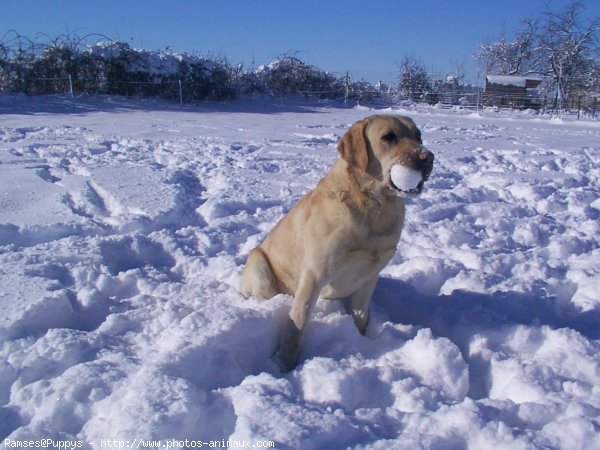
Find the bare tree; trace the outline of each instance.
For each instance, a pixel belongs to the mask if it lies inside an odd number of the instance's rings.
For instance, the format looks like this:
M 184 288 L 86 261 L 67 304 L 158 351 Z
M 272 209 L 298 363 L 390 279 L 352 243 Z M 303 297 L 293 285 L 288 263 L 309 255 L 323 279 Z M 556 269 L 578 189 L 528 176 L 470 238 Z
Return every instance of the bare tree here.
M 399 91 L 413 100 L 417 100 L 423 98 L 425 94 L 431 91 L 431 81 L 423 64 L 423 63 L 413 56 L 405 55 L 403 59 L 399 64 L 399 72 L 398 87 Z
M 466 63 L 463 58 L 463 60 L 453 60 L 449 62 L 452 68 L 452 72 L 450 75 L 452 79 L 452 82 L 458 90 L 463 84 L 464 80 L 466 76 Z
M 534 40 L 536 36 L 538 26 L 537 21 L 526 19 L 522 21 L 522 29 L 518 32 L 513 40 L 507 40 L 503 32 L 498 40 L 494 42 L 481 44 L 479 51 L 475 55 L 475 60 L 484 74 L 515 75 L 522 75 L 528 73 L 535 72 L 533 55 L 534 53 Z
M 537 47 L 536 52 L 539 56 L 540 72 L 555 79 L 558 89 L 563 98 L 567 98 L 573 90 L 585 88 L 586 83 L 597 64 L 599 54 L 600 24 L 600 17 L 585 24 L 581 19 L 583 4 L 579 1 L 571 1 L 564 10 L 557 12 L 548 10 L 543 13 L 542 25 L 537 36 Z
M 552 10 L 547 7 L 536 20 L 524 20 L 513 40 L 506 39 L 503 32 L 496 42 L 482 44 L 479 50 L 474 56 L 479 66 L 485 74 L 511 75 L 522 75 L 537 74 L 546 78 L 550 86 L 556 88 L 557 99 L 567 99 L 577 92 L 594 89 L 597 84 L 600 61 L 600 17 L 587 21 L 582 19 L 584 4 L 578 0 L 572 0 L 563 10 Z

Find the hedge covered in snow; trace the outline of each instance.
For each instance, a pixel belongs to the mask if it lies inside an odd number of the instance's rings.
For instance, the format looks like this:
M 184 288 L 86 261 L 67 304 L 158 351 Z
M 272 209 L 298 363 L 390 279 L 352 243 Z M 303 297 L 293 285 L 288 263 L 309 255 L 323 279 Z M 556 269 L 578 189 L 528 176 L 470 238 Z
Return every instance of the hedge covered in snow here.
M 145 97 L 159 97 L 174 100 L 191 101 L 232 99 L 247 95 L 287 95 L 294 94 L 322 98 L 359 98 L 374 94 L 374 88 L 367 82 L 351 82 L 348 75 L 336 77 L 293 56 L 285 54 L 269 64 L 255 69 L 246 69 L 241 65 L 233 65 L 223 58 L 165 51 L 151 51 L 133 48 L 127 43 L 91 35 L 81 38 L 69 36 L 61 36 L 49 42 L 39 43 L 13 32 L 8 32 L 0 42 L 0 92 L 21 92 L 32 95 L 72 92 L 91 94 L 103 94 Z M 95 37 L 97 42 L 89 43 Z

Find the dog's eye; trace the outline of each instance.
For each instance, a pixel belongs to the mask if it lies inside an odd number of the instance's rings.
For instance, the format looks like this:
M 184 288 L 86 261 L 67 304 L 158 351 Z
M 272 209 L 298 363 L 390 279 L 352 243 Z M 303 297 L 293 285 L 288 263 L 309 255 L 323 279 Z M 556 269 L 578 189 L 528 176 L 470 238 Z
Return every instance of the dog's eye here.
M 420 143 L 422 143 L 422 138 L 421 131 L 419 130 L 417 130 L 415 134 L 416 136 L 417 141 Z
M 396 134 L 392 131 L 389 132 L 382 136 L 382 140 L 383 140 L 389 143 L 394 142 L 398 139 L 397 138 Z

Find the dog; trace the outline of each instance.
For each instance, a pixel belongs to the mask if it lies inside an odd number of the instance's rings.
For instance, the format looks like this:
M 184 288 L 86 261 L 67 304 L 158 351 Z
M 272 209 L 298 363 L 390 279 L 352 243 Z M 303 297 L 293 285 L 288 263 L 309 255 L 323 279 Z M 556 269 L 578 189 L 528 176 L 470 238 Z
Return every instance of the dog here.
M 293 303 L 277 349 L 273 356 L 283 372 L 291 371 L 297 364 L 301 347 L 303 332 L 318 298 L 349 298 L 349 311 L 359 332 L 365 334 L 369 316 L 369 304 L 380 272 L 394 255 L 402 231 L 405 213 L 405 199 L 420 193 L 433 168 L 434 155 L 423 146 L 420 132 L 412 118 L 396 115 L 373 115 L 353 124 L 340 140 L 337 147 L 340 157 L 313 190 L 304 195 L 276 225 L 261 244 L 250 252 L 242 274 L 241 287 L 244 295 L 267 299 L 281 293 L 293 296 Z

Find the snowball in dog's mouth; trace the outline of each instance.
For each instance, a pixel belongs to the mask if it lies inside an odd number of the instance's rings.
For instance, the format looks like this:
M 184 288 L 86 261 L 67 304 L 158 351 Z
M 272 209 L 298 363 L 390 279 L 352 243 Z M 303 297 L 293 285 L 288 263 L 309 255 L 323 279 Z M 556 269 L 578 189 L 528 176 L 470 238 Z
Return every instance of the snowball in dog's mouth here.
M 424 184 L 424 180 L 421 172 L 417 170 L 398 164 L 392 166 L 390 173 L 390 182 L 392 187 L 401 195 L 415 195 L 421 192 Z

